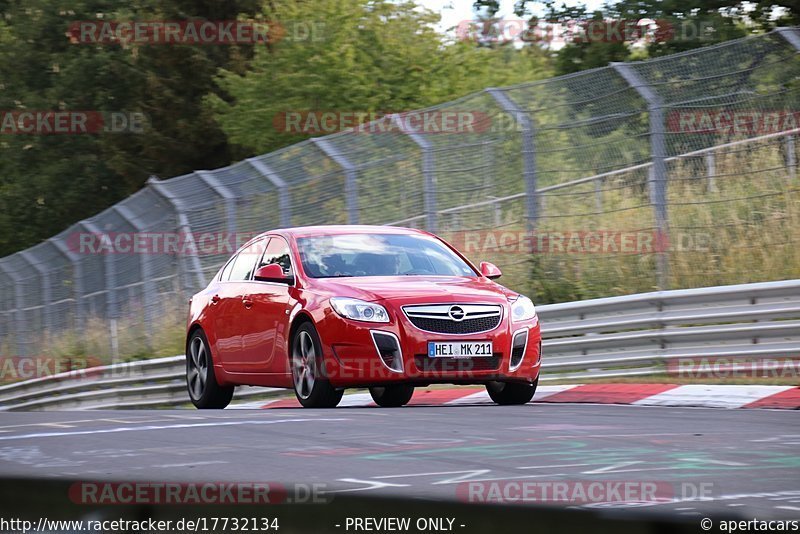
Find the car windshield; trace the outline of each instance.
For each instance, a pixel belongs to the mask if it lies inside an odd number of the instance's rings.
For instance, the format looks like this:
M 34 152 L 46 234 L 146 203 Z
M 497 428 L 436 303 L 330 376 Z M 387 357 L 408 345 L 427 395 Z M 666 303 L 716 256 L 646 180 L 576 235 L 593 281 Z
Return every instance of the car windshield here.
M 297 242 L 304 271 L 309 276 L 315 278 L 342 277 L 417 275 L 466 276 L 475 277 L 476 273 L 468 264 L 444 244 L 434 238 L 422 235 L 394 234 L 342 234 L 299 238 Z

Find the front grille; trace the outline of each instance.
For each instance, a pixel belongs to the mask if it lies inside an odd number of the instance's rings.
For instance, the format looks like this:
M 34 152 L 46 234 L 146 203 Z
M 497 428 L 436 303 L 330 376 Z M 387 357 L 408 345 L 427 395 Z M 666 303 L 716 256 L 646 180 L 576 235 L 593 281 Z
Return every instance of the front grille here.
M 443 304 L 445 305 L 405 306 L 403 309 L 410 322 L 417 328 L 428 332 L 446 334 L 474 334 L 493 330 L 500 324 L 502 317 L 502 307 L 498 305 L 475 305 Z
M 436 319 L 416 317 L 409 317 L 409 320 L 418 328 L 430 332 L 449 334 L 470 334 L 483 332 L 491 330 L 497 327 L 500 321 L 500 316 L 472 319 L 467 319 L 457 322 L 447 319 Z
M 481 371 L 498 370 L 502 357 L 502 353 L 495 353 L 490 357 L 462 358 L 441 358 L 443 357 L 432 358 L 425 354 L 418 354 L 414 356 L 414 359 L 417 370 L 423 373 L 434 372 L 458 372 Z

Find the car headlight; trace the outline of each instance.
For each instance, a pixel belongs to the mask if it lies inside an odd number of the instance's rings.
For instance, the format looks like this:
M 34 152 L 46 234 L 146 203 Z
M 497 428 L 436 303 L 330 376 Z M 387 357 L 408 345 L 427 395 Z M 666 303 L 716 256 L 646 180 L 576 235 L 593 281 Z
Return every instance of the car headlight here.
M 525 321 L 530 320 L 536 317 L 536 312 L 535 307 L 531 299 L 520 294 L 517 299 L 511 304 L 512 320 L 515 322 Z
M 384 307 L 380 305 L 352 298 L 338 297 L 331 297 L 330 302 L 334 310 L 343 317 L 354 320 L 379 323 L 389 323 L 389 318 L 388 313 Z

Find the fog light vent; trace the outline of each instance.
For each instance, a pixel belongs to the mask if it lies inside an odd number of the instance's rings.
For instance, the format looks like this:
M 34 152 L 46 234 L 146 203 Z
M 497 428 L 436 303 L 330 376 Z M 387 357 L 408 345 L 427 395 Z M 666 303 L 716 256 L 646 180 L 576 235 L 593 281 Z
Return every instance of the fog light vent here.
M 524 329 L 515 333 L 513 337 L 510 364 L 510 370 L 512 371 L 517 369 L 522 364 L 526 349 L 528 337 L 528 330 Z
M 397 372 L 403 372 L 403 367 L 402 354 L 400 348 L 399 342 L 396 336 L 391 333 L 376 331 L 371 332 L 375 346 L 379 356 L 385 365 L 390 369 Z

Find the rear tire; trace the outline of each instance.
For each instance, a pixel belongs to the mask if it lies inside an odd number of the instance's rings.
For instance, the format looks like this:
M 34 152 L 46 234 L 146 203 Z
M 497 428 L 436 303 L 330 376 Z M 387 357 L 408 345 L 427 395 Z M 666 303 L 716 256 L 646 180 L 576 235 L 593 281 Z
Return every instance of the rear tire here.
M 187 388 L 191 401 L 197 409 L 224 409 L 230 402 L 234 392 L 234 386 L 220 386 L 216 380 L 212 357 L 207 339 L 203 331 L 199 328 L 191 336 L 187 347 L 186 362 L 186 370 Z
M 302 406 L 308 408 L 332 408 L 337 406 L 343 395 L 344 391 L 335 389 L 326 378 L 324 371 L 324 361 L 321 342 L 316 330 L 310 322 L 306 322 L 299 326 L 292 339 L 291 350 L 291 364 L 294 389 L 296 397 Z
M 525 404 L 531 401 L 535 393 L 538 383 L 538 378 L 532 383 L 506 382 L 490 382 L 486 384 L 486 388 L 489 395 L 492 400 L 499 405 L 520 405 Z
M 390 385 L 378 387 L 373 387 L 369 388 L 370 394 L 377 405 L 383 407 L 400 407 L 406 405 L 412 398 L 414 391 L 414 386 L 403 384 L 397 385 Z

